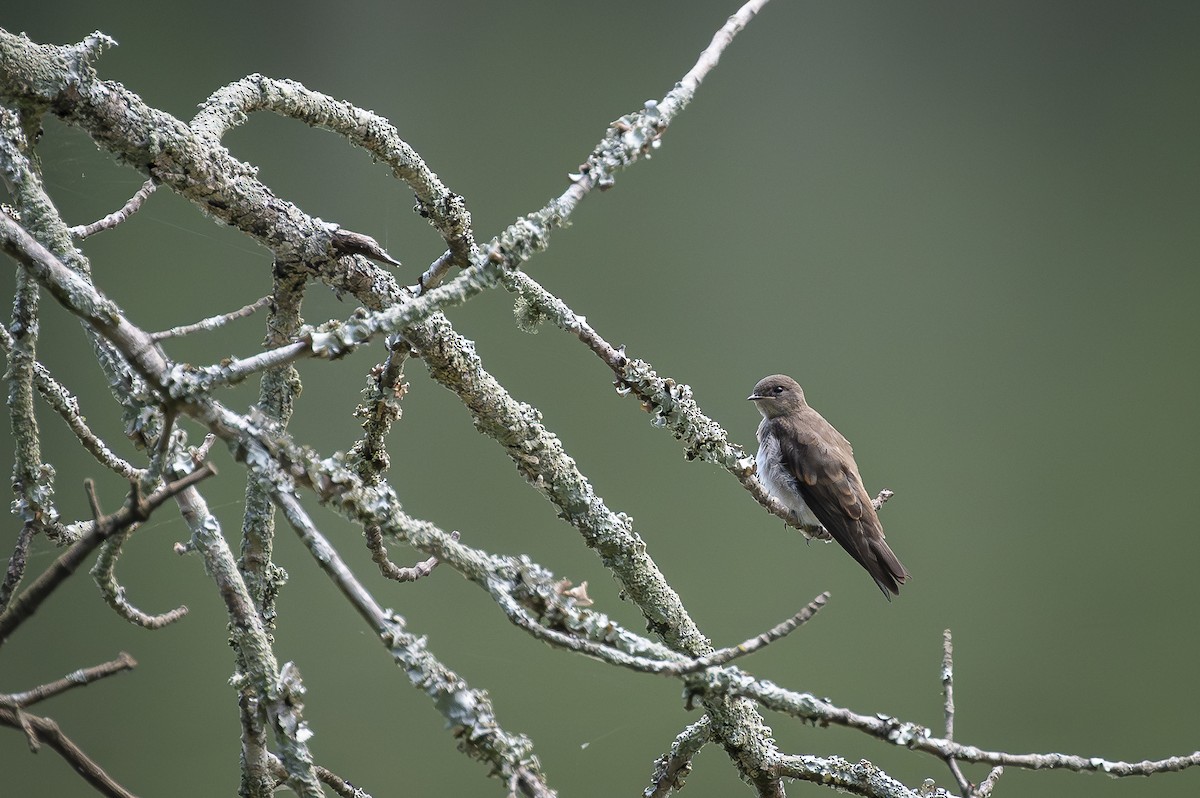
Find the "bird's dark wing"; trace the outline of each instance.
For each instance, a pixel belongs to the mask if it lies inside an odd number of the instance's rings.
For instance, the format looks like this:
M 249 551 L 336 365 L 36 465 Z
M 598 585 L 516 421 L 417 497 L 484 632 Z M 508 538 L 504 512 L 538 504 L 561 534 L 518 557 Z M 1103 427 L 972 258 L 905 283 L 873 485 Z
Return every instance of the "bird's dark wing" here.
M 793 476 L 805 503 L 834 539 L 869 572 L 885 595 L 899 592 L 899 585 L 909 576 L 885 541 L 881 524 L 858 476 L 848 445 L 839 433 L 818 416 L 804 424 L 792 424 L 779 435 L 781 462 Z M 777 423 L 790 423 L 781 419 Z

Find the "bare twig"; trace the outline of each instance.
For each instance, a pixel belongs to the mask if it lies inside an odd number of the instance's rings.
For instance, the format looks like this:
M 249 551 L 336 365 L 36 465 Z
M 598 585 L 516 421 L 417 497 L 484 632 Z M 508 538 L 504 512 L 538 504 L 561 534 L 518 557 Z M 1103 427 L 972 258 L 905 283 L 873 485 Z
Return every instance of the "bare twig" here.
M 88 225 L 81 225 L 70 228 L 71 235 L 80 239 L 84 239 L 96 233 L 114 228 L 138 211 L 146 199 L 156 190 L 157 186 L 153 180 L 147 180 L 122 208 Z
M 362 425 L 365 433 L 350 451 L 358 475 L 368 484 L 378 484 L 391 463 L 386 447 L 386 437 L 402 412 L 400 402 L 408 389 L 404 381 L 403 366 L 407 358 L 407 344 L 395 338 L 388 341 L 388 354 L 384 361 L 371 370 L 364 393 L 364 401 L 355 408 L 354 416 L 365 419 Z M 410 582 L 430 574 L 439 562 L 434 556 L 409 568 L 398 566 L 389 559 L 380 528 L 376 525 L 366 525 L 364 532 L 367 546 L 383 577 L 402 582 Z
M 338 251 L 347 255 L 360 255 L 389 265 L 398 266 L 403 265 L 395 259 L 373 238 L 367 235 L 340 228 L 333 233 L 332 240 L 333 247 Z
M 286 578 L 286 572 L 272 561 L 276 531 L 274 506 L 260 481 L 248 474 L 245 489 L 245 506 L 242 520 L 241 544 L 237 566 L 269 640 L 274 631 L 277 617 L 277 597 Z M 239 794 L 248 798 L 269 798 L 275 790 L 268 771 L 268 727 L 270 722 L 265 707 L 250 690 L 243 690 L 239 697 L 239 712 L 242 729 L 241 779 Z M 281 344 L 291 339 L 302 323 L 300 311 L 306 292 L 307 278 L 302 269 L 278 263 L 273 272 L 265 344 L 269 346 Z M 290 422 L 301 387 L 298 371 L 290 365 L 266 370 L 260 380 L 258 406 L 261 412 L 284 429 Z M 240 669 L 245 655 L 237 651 Z M 209 443 L 216 437 L 209 433 Z
M 51 718 L 34 716 L 15 709 L 0 706 L 0 724 L 23 730 L 34 742 L 47 744 L 62 756 L 80 776 L 101 794 L 110 798 L 136 798 L 138 797 L 118 783 L 80 749 L 59 727 Z
M 401 401 L 407 392 L 408 386 L 404 381 L 403 368 L 408 356 L 408 345 L 397 337 L 387 342 L 388 353 L 383 362 L 372 368 L 367 379 L 367 386 L 363 391 L 363 400 L 354 410 L 354 417 L 365 419 L 362 424 L 364 435 L 350 450 L 359 476 L 370 484 L 377 483 L 390 466 L 390 460 L 386 446 L 386 439 L 393 425 L 402 415 Z
M 174 327 L 167 330 L 151 333 L 151 338 L 156 341 L 183 336 L 198 332 L 216 329 L 234 320 L 247 317 L 270 304 L 272 298 L 268 295 L 261 298 L 236 310 L 223 314 L 216 315 L 191 324 Z
M 120 510 L 110 515 L 100 515 L 87 533 L 61 555 L 0 614 L 0 646 L 4 643 L 14 630 L 37 610 L 43 601 L 64 581 L 76 571 L 86 557 L 105 540 L 131 524 L 143 521 L 161 504 L 204 479 L 216 473 L 215 467 L 208 463 L 195 471 L 158 489 L 148 497 L 142 498 L 136 484 L 131 489 L 131 501 Z M 85 483 L 90 505 L 98 512 L 99 507 L 90 480 Z
M 736 646 L 719 650 L 696 660 L 678 672 L 683 673 L 692 673 L 707 668 L 725 664 L 760 649 L 773 642 L 786 636 L 812 618 L 827 602 L 830 596 L 829 592 L 823 592 L 792 617 L 769 630 Z
M 7 694 L 0 694 L 0 706 L 16 709 L 22 709 L 76 687 L 85 686 L 98 680 L 125 670 L 130 670 L 137 666 L 136 660 L 126 652 L 121 652 L 115 660 L 75 671 L 61 679 L 19 693 Z
M 231 550 L 221 531 L 221 524 L 211 513 L 202 495 L 196 489 L 187 489 L 176 498 L 184 520 L 192 532 L 191 550 L 204 557 L 206 573 L 213 581 L 225 606 L 231 632 L 231 645 L 235 650 L 240 671 L 236 682 L 241 700 L 257 703 L 264 715 L 267 727 L 273 731 L 276 745 L 287 774 L 287 786 L 301 798 L 322 798 L 324 794 L 314 771 L 312 756 L 307 744 L 310 734 L 302 714 L 304 688 L 298 667 L 289 662 L 279 664 L 263 621 L 259 614 Z
M 36 277 L 26 268 L 18 268 L 11 326 L 12 344 L 8 351 L 8 368 L 4 375 L 8 383 L 7 401 L 13 438 L 13 465 L 11 485 L 17 497 L 12 509 L 24 525 L 31 526 L 34 532 L 57 525 L 58 514 L 54 504 L 53 468 L 42 461 L 40 428 L 34 411 L 34 377 L 39 326 L 39 291 Z M 13 128 L 18 125 L 8 109 L 3 109 L 0 137 L 20 136 Z M 24 562 L 23 556 L 14 556 L 8 575 L 17 577 L 11 586 L 14 590 L 22 575 L 11 567 Z M 7 159 L 0 158 L 0 165 L 5 165 L 6 183 L 12 178 L 8 173 Z M 18 224 L 5 215 L 0 217 L 5 226 Z
M 877 511 L 890 499 L 895 495 L 894 492 L 889 489 L 884 488 L 878 493 L 876 497 L 872 499 L 872 505 Z

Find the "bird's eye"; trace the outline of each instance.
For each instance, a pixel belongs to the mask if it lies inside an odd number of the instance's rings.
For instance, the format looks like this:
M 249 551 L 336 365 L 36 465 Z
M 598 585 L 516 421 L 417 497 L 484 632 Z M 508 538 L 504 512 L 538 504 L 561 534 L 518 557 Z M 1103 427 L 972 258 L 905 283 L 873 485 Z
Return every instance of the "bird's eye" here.
M 783 386 L 775 386 L 772 390 L 773 393 L 777 395 L 782 394 L 784 390 Z

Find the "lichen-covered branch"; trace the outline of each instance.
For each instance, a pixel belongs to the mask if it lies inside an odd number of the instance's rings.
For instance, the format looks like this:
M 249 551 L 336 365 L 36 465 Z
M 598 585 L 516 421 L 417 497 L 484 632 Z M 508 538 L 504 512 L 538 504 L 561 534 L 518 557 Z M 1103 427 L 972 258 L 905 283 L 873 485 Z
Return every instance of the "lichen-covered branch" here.
M 269 636 L 217 520 L 198 491 L 190 489 L 180 493 L 177 499 L 182 516 L 192 534 L 188 549 L 200 553 L 207 571 L 226 607 L 233 646 L 237 654 L 238 669 L 232 680 L 233 684 L 261 708 L 274 733 L 274 737 L 287 773 L 287 785 L 298 795 L 308 798 L 322 798 L 323 794 L 314 771 L 313 759 L 307 743 L 310 734 L 302 717 L 304 688 L 297 668 L 291 663 L 278 664 Z
M 202 104 L 190 127 L 200 135 L 219 141 L 229 129 L 246 122 L 248 114 L 257 111 L 268 111 L 343 135 L 352 143 L 367 150 L 376 158 L 391 167 L 394 176 L 415 191 L 419 213 L 430 221 L 446 242 L 453 261 L 464 267 L 475 256 L 476 248 L 469 215 L 462 197 L 449 190 L 388 121 L 372 113 L 307 88 L 295 81 L 272 79 L 255 73 L 217 91 Z
M 287 577 L 285 570 L 273 562 L 275 527 L 274 506 L 259 480 L 251 476 L 246 482 L 240 554 L 237 566 L 268 637 L 272 637 L 277 617 L 276 598 Z M 239 704 L 242 731 L 241 750 L 241 785 L 239 793 L 243 798 L 271 798 L 275 785 L 270 775 L 266 709 L 250 690 L 243 690 Z M 305 293 L 306 278 L 300 269 L 282 267 L 275 270 L 264 343 L 268 347 L 281 345 L 292 338 L 301 324 L 300 310 Z M 296 399 L 301 390 L 299 374 L 292 365 L 282 365 L 266 370 L 261 377 L 258 408 L 280 426 L 286 427 L 292 416 Z
M 144 475 L 144 469 L 139 469 L 113 452 L 110 447 L 89 428 L 77 398 L 64 386 L 56 380 L 41 363 L 35 362 L 33 366 L 34 383 L 40 395 L 66 423 L 85 450 L 91 454 L 95 460 L 127 481 L 140 481 Z M 0 329 L 0 347 L 7 353 L 11 350 L 12 340 L 6 330 Z
M 685 728 L 676 738 L 668 752 L 656 760 L 650 786 L 643 791 L 644 798 L 665 798 L 673 792 L 682 789 L 692 767 L 692 759 L 712 738 L 711 722 L 707 715 Z
M 142 497 L 135 482 L 132 500 L 123 508 L 111 514 L 96 518 L 85 534 L 54 561 L 42 574 L 11 602 L 7 609 L 0 614 L 0 645 L 4 644 L 11 633 L 34 613 L 50 594 L 62 584 L 103 541 L 133 524 L 145 521 L 153 510 L 169 499 L 216 472 L 211 465 L 206 465 L 162 487 L 147 497 Z
M 486 692 L 470 688 L 468 684 L 427 649 L 424 638 L 407 631 L 405 621 L 401 616 L 383 609 L 353 574 L 330 543 L 317 529 L 287 486 L 291 479 L 283 474 L 276 474 L 268 489 L 287 520 L 313 554 L 314 559 L 379 636 L 395 661 L 404 671 L 412 684 L 428 694 L 444 717 L 465 753 L 490 765 L 501 778 L 515 782 L 522 794 L 531 798 L 551 798 L 554 794 L 546 784 L 528 736 L 508 732 L 500 726 Z
M 126 590 L 116 579 L 115 569 L 122 547 L 136 529 L 136 525 L 132 525 L 117 533 L 102 544 L 96 562 L 91 570 L 91 574 L 100 590 L 102 596 L 112 609 L 129 622 L 147 629 L 158 629 L 178 621 L 188 613 L 188 608 L 182 605 L 172 610 L 157 614 L 146 613 L 135 606 L 126 598 Z
M 824 604 L 826 593 L 773 630 L 716 651 L 658 567 L 630 518 L 602 500 L 536 409 L 509 394 L 443 313 L 501 284 L 518 295 L 518 322 L 526 328 L 546 319 L 579 338 L 612 371 L 618 392 L 636 397 L 658 425 L 683 440 L 685 456 L 727 469 L 765 507 L 796 525 L 755 479 L 753 461 L 699 405 L 689 389 L 614 347 L 565 304 L 518 270 L 563 228 L 586 195 L 613 186 L 618 171 L 652 154 L 731 40 L 766 2 L 752 0 L 731 17 L 673 90 L 612 122 L 560 195 L 478 247 L 465 200 L 447 188 L 388 120 L 290 81 L 252 75 L 214 92 L 190 125 L 151 107 L 122 85 L 100 79 L 91 64 L 109 40 L 99 33 L 73 47 L 50 47 L 0 30 L 0 165 L 15 187 L 15 214 L 0 215 L 0 246 L 20 268 L 12 336 L 0 336 L 10 353 L 9 402 L 18 448 L 16 480 L 25 521 L 0 592 L 0 644 L 102 543 L 93 573 L 113 608 L 144 623 L 158 623 L 128 604 L 113 571 L 121 543 L 152 504 L 174 496 L 193 534 L 182 550 L 199 552 L 227 613 L 234 646 L 242 737 L 242 796 L 267 798 L 281 781 L 300 795 L 315 797 L 326 783 L 345 796 L 364 793 L 314 764 L 302 711 L 304 686 L 295 663 L 279 663 L 272 646 L 276 596 L 287 575 L 273 561 L 276 508 L 413 685 L 428 695 L 467 754 L 483 762 L 516 793 L 542 798 L 552 795 L 528 737 L 502 728 L 486 693 L 467 684 L 406 627 L 403 617 L 381 606 L 302 507 L 297 491 L 307 490 L 331 510 L 361 526 L 380 572 L 397 580 L 429 575 L 436 563 L 455 570 L 487 592 L 509 622 L 540 642 L 619 666 L 680 679 L 690 708 L 698 697 L 706 714 L 683 731 L 657 763 L 646 796 L 666 795 L 681 787 L 696 753 L 709 742 L 720 744 L 758 795 L 783 796 L 785 779 L 800 779 L 862 796 L 914 796 L 915 792 L 868 763 L 780 752 L 759 710 L 845 727 L 946 760 L 965 795 L 985 798 L 1005 766 L 1105 771 L 1113 775 L 1145 774 L 1200 765 L 1200 754 L 1136 763 L 1049 754 L 986 752 L 953 740 L 952 665 L 947 637 L 945 668 L 945 739 L 914 723 L 858 713 L 768 682 L 728 663 L 796 630 Z M 650 635 L 635 633 L 592 608 L 583 585 L 574 588 L 528 558 L 492 554 L 425 520 L 407 515 L 387 480 L 387 436 L 400 415 L 404 364 L 411 349 L 483 432 L 502 447 L 523 477 L 598 556 L 649 624 Z M 158 341 L 218 326 L 252 312 L 253 306 L 157 334 L 146 332 L 98 290 L 71 239 L 127 221 L 155 184 L 165 186 L 271 251 L 274 283 L 262 350 L 200 369 L 171 361 Z M 446 249 L 407 289 L 382 264 L 401 265 L 372 238 L 314 217 L 275 195 L 221 145 L 224 134 L 261 110 L 335 132 L 381 161 L 417 195 L 417 211 L 433 225 Z M 17 589 L 34 529 L 53 521 L 49 475 L 39 453 L 33 389 L 47 397 L 98 459 L 136 481 L 125 521 L 96 509 L 93 523 L 73 525 L 80 539 L 5 609 L 3 600 Z M 54 113 L 151 180 L 123 209 L 86 228 L 67 228 L 45 195 L 27 141 L 44 113 Z M 152 453 L 146 470 L 121 461 L 84 424 L 72 399 L 36 362 L 38 286 L 83 321 L 127 418 L 130 437 Z M 371 374 L 359 414 L 365 433 L 348 455 L 319 456 L 287 431 L 301 387 L 292 362 L 303 357 L 337 358 L 386 335 L 388 354 Z M 176 419 L 191 419 L 223 441 L 248 473 L 240 559 L 236 560 L 191 476 L 173 479 L 196 465 L 178 456 Z M 304 327 L 299 312 L 310 279 L 356 298 L 364 307 L 340 322 Z M 51 722 L 20 712 L 30 693 L 0 697 L 0 721 L 67 748 Z M 213 398 L 216 388 L 262 373 L 258 405 L 240 414 Z M 429 558 L 407 570 L 389 560 L 384 541 L 408 544 Z M 960 760 L 997 766 L 976 790 L 956 767 Z M 97 775 L 92 776 L 105 794 L 128 794 Z M 91 767 L 81 754 L 67 756 L 80 770 Z M 921 795 L 946 795 L 929 782 Z M 159 475 L 175 481 L 156 489 Z

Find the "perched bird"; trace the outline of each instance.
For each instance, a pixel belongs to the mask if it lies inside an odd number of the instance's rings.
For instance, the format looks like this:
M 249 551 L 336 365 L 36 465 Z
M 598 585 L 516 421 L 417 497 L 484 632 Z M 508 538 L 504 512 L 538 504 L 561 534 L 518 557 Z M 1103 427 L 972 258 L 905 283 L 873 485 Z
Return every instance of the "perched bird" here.
M 809 525 L 821 525 L 871 576 L 889 601 L 909 575 L 885 541 L 883 530 L 870 498 L 865 489 L 849 442 L 816 411 L 807 404 L 801 386 L 787 375 L 773 375 L 758 381 L 750 397 L 763 417 L 757 431 L 758 446 L 757 459 L 758 478 L 768 493 L 790 509 L 798 520 Z

